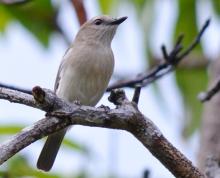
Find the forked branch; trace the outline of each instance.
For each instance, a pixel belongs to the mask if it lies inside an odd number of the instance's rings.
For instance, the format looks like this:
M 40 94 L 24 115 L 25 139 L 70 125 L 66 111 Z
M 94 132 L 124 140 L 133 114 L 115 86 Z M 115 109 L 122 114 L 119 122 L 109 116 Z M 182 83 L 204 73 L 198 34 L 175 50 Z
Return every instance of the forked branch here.
M 22 149 L 43 137 L 58 131 L 72 125 L 79 125 L 117 129 L 125 130 L 131 133 L 176 177 L 185 178 L 200 178 L 204 176 L 187 158 L 168 141 L 150 119 L 146 117 L 138 110 L 137 105 L 133 102 L 128 101 L 123 91 L 121 90 L 112 91 L 109 100 L 117 105 L 116 109 L 109 110 L 104 107 L 98 108 L 86 106 L 82 106 L 75 104 L 70 105 L 59 98 L 52 92 L 50 90 L 42 89 L 36 86 L 33 90 L 33 96 L 25 93 L 20 92 L 15 90 L 0 88 L 0 98 L 3 99 L 40 109 L 46 112 L 46 118 L 40 120 L 31 126 L 24 129 L 9 140 L 1 144 L 0 145 L 0 164 L 2 164 Z
M 149 72 L 140 74 L 134 78 L 133 79 L 121 80 L 114 83 L 108 87 L 107 91 L 111 91 L 113 89 L 127 87 L 135 88 L 137 86 L 145 87 L 146 86 L 157 80 L 162 77 L 168 73 L 172 72 L 181 61 L 198 45 L 200 41 L 202 36 L 209 25 L 210 23 L 210 19 L 208 19 L 204 24 L 200 31 L 191 44 L 184 50 L 183 51 L 183 47 L 181 44 L 182 41 L 184 36 L 180 35 L 177 40 L 176 43 L 170 53 L 167 52 L 165 45 L 161 45 L 163 46 L 161 47 L 164 59 L 164 62 L 154 68 Z

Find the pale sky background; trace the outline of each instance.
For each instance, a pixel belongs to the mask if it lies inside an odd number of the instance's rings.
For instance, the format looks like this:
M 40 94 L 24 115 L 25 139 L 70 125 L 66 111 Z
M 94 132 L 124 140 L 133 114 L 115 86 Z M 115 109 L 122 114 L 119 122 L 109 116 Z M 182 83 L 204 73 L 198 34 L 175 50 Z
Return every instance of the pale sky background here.
M 127 178 L 141 177 L 145 169 L 149 169 L 151 173 L 151 178 L 169 178 L 173 177 L 166 168 L 145 149 L 132 135 L 124 131 L 120 131 L 105 129 L 75 126 L 68 132 L 67 137 L 74 139 L 90 148 L 92 154 L 90 158 L 86 158 L 78 153 L 63 147 L 59 153 L 54 166 L 52 170 L 57 172 L 61 171 L 67 174 L 84 169 L 88 170 L 92 175 L 102 177 L 113 171 L 118 177 Z M 6 34 L 0 37 L 0 82 L 26 88 L 31 88 L 37 85 L 52 89 L 60 61 L 67 47 L 64 41 L 58 36 L 54 35 L 50 42 L 49 50 L 45 50 L 36 40 L 33 36 L 18 24 L 13 22 L 8 28 Z M 174 76 L 169 74 L 157 83 L 162 89 L 163 104 L 155 97 L 154 87 L 143 88 L 139 104 L 140 110 L 158 126 L 167 139 L 179 149 L 191 160 L 195 163 L 196 159 L 196 152 L 199 140 L 198 133 L 194 134 L 190 140 L 186 141 L 182 139 L 180 131 L 183 117 L 182 100 L 175 85 Z M 128 16 L 128 19 L 120 26 L 114 39 L 112 45 L 116 61 L 115 74 L 120 74 L 132 76 L 144 70 L 145 62 L 142 33 L 136 16 L 132 6 L 126 5 L 119 11 L 118 16 Z M 177 13 L 176 9 L 177 5 L 175 0 L 167 0 L 163 1 L 157 0 L 156 8 L 158 15 L 154 24 L 154 31 L 151 41 L 154 41 L 151 48 L 160 56 L 160 47 L 162 43 L 167 44 L 171 48 L 171 40 L 167 38 L 171 35 L 169 31 L 173 28 Z M 0 102 L 0 120 L 1 124 L 12 123 L 12 124 L 19 123 L 29 125 L 43 117 L 44 113 L 38 110 L 2 100 Z M 203 39 L 203 44 L 206 54 L 211 57 L 215 57 L 219 51 L 220 45 L 220 34 L 216 30 L 220 25 L 218 20 L 214 17 L 211 5 L 207 1 L 199 4 L 202 8 L 198 9 L 199 17 L 199 26 L 201 26 L 207 17 L 212 17 L 212 23 Z M 69 2 L 65 0 L 62 3 L 62 8 L 58 19 L 69 39 L 73 39 L 79 28 L 76 17 Z M 38 141 L 21 151 L 20 154 L 28 154 L 30 163 L 35 166 L 38 156 L 43 145 L 43 141 Z M 95 0 L 86 0 L 85 3 L 89 18 L 100 14 L 99 8 Z M 108 95 L 106 93 L 98 105 L 102 104 L 114 107 L 107 100 Z M 130 99 L 133 93 L 133 89 L 126 89 L 126 93 Z

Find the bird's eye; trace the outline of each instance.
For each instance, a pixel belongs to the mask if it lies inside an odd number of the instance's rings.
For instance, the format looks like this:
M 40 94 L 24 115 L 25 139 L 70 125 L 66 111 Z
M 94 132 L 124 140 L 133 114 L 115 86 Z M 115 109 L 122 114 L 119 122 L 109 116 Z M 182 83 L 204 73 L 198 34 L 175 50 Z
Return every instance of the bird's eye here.
M 100 19 L 96 19 L 94 22 L 95 25 L 99 25 L 102 24 L 103 21 Z

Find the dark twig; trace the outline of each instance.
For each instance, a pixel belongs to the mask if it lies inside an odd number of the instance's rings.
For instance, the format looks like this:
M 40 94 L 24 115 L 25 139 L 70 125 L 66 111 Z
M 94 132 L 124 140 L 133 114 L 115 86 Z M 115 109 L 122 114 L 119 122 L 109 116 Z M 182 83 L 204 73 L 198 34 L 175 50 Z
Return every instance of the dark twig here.
M 176 66 L 180 63 L 182 59 L 188 55 L 198 44 L 200 41 L 203 34 L 209 25 L 210 23 L 210 19 L 208 19 L 205 23 L 193 42 L 189 45 L 189 47 L 185 49 L 181 54 L 180 52 L 182 51 L 182 47 L 181 43 L 183 39 L 183 35 L 179 36 L 172 51 L 168 54 L 165 46 L 163 44 L 161 48 L 165 60 L 165 62 L 157 66 L 148 73 L 144 73 L 132 79 L 124 80 L 119 81 L 111 85 L 107 88 L 107 91 L 111 91 L 111 90 L 116 88 L 129 87 L 134 88 L 137 86 L 135 85 L 140 85 L 143 87 L 155 81 L 163 76 L 168 73 L 174 70 Z
M 203 34 L 209 25 L 211 20 L 209 18 L 205 23 L 197 36 L 188 48 L 179 56 L 179 60 L 180 60 L 189 54 L 197 45 L 200 41 Z
M 184 34 L 180 34 L 178 38 L 177 39 L 175 46 L 180 45 L 184 37 Z
M 179 54 L 182 49 L 181 43 L 183 38 L 183 34 L 179 36 L 175 45 L 174 49 L 168 54 L 165 46 L 163 44 L 161 48 L 165 61 L 165 62 L 159 65 L 154 68 L 148 73 L 143 73 L 132 79 L 124 80 L 119 81 L 111 85 L 107 88 L 107 91 L 111 91 L 113 89 L 125 87 L 129 87 L 134 88 L 138 85 L 142 87 L 146 86 L 157 80 L 167 74 L 173 71 L 178 63 L 193 50 L 200 41 L 200 39 L 210 23 L 210 19 L 208 19 L 205 23 L 201 30 L 196 38 L 188 48 L 180 54 Z M 26 93 L 31 94 L 31 91 L 16 87 L 3 84 L 0 84 L 1 87 L 12 89 Z
M 150 170 L 146 169 L 145 171 L 144 169 L 143 178 L 149 178 L 150 176 Z
M 27 89 L 22 88 L 13 86 L 12 85 L 8 85 L 6 84 L 0 83 L 0 87 L 3 88 L 10 89 L 22 92 L 28 94 L 32 94 L 32 91 Z
M 157 73 L 159 74 L 154 77 L 156 78 L 151 78 L 144 80 L 142 86 L 146 86 L 150 84 L 154 81 L 159 79 L 165 75 L 169 73 L 175 69 L 173 66 L 169 66 L 168 68 L 160 73 Z
M 215 86 L 213 86 L 206 92 L 204 92 L 200 93 L 198 97 L 201 102 L 209 101 L 220 89 L 220 79 L 213 85 Z
M 137 104 L 138 104 L 140 96 L 141 88 L 141 86 L 136 86 L 134 92 L 134 94 L 132 100 L 134 102 Z
M 162 53 L 164 57 L 165 60 L 168 61 L 168 55 L 165 45 L 162 45 L 161 47 Z

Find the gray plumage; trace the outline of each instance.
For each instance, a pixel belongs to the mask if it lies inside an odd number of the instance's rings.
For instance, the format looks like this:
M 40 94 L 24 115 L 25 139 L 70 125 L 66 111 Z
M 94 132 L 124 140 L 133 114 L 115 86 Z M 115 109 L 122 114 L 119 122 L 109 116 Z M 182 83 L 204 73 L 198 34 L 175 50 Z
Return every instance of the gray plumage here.
M 123 22 L 127 17 L 123 17 L 118 19 L 114 19 L 108 16 L 98 16 L 86 22 L 80 29 L 72 45 L 67 51 L 64 56 L 60 65 L 57 76 L 54 89 L 58 97 L 62 98 L 66 101 L 71 103 L 77 100 L 84 105 L 95 106 L 101 98 L 105 91 L 112 74 L 114 66 L 114 58 L 113 53 L 111 47 L 111 42 L 113 38 L 117 28 L 119 24 Z M 65 129 L 58 132 L 48 136 L 47 140 L 42 150 L 37 163 L 38 168 L 45 171 L 49 171 L 52 167 L 55 160 L 56 156 L 65 134 L 67 129 Z

